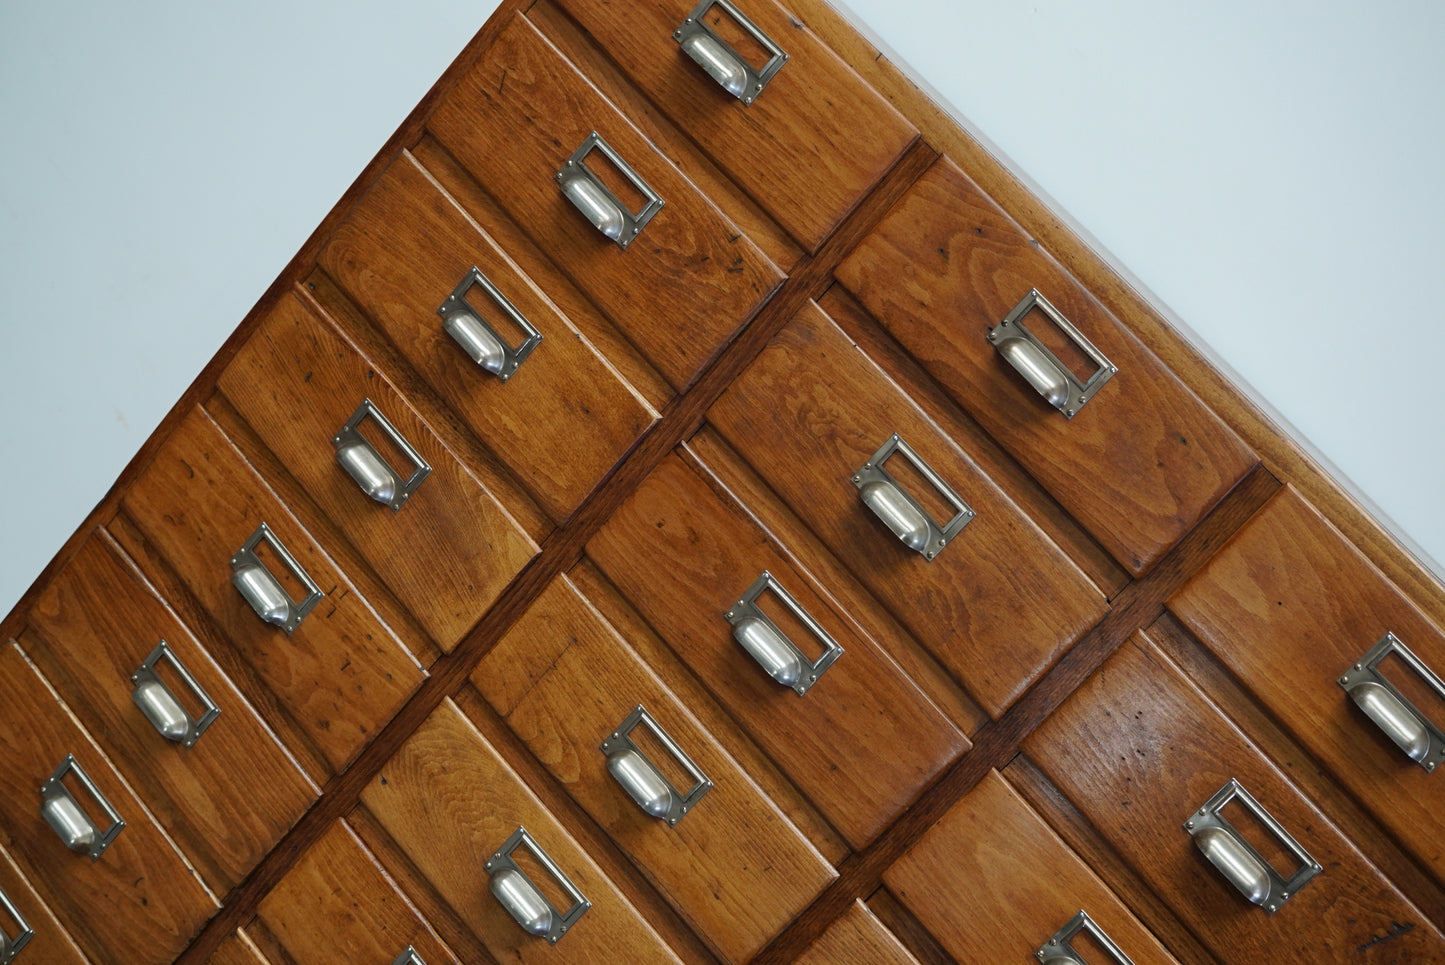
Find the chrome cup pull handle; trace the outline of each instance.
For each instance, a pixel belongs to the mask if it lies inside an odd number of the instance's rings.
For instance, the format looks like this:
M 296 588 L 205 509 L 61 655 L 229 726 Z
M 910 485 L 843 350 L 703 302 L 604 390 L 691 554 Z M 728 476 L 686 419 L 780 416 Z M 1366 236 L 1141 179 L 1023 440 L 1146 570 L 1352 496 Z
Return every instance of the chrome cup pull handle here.
M 724 616 L 732 626 L 734 638 L 775 681 L 803 696 L 845 650 L 832 637 L 766 569 Z M 822 654 L 814 661 L 772 621 L 756 602 L 765 591 L 770 591 L 802 624 L 822 647 Z
M 565 196 L 602 234 L 626 249 L 651 219 L 665 205 L 663 199 L 594 130 L 556 173 L 556 178 Z M 630 210 L 586 163 L 586 158 L 594 150 L 601 152 L 623 176 L 631 182 L 647 201 L 637 213 Z
M 161 640 L 131 677 L 133 701 L 160 735 L 189 749 L 220 714 L 220 709 L 204 689 L 179 660 L 165 640 Z M 193 717 L 154 668 L 162 660 L 167 661 L 204 708 L 199 717 Z
M 473 267 L 461 280 L 437 311 L 442 318 L 444 330 L 479 367 L 506 383 L 544 337 L 541 333 L 501 292 L 477 267 Z M 515 347 L 508 345 L 496 326 L 465 297 L 474 286 L 480 288 L 513 325 L 525 335 L 522 342 Z
M 1133 965 L 1132 961 L 1123 951 L 1085 911 L 1081 910 L 1035 952 L 1035 957 L 1044 965 L 1097 965 L 1097 963 L 1085 963 L 1084 959 L 1072 946 L 1073 939 L 1081 932 L 1088 934 L 1109 956 L 1116 965 Z
M 426 965 L 425 961 L 421 957 L 412 946 L 408 946 L 394 961 L 391 965 Z
M 72 755 L 68 755 L 40 788 L 42 817 L 70 851 L 87 855 L 94 861 L 98 860 L 126 824 Z M 69 788 L 63 782 L 63 778 L 71 772 L 110 821 L 104 831 L 91 819 Z
M 998 326 L 989 329 L 987 339 L 1020 375 L 1055 408 L 1063 412 L 1066 418 L 1072 419 L 1083 405 L 1095 397 L 1097 391 L 1117 373 L 1117 368 L 1054 306 L 1036 290 L 1031 290 Z M 1037 308 L 1095 364 L 1095 370 L 1086 381 L 1080 380 L 1024 323 L 1024 317 Z
M 336 459 L 369 498 L 398 511 L 429 475 L 432 467 L 367 397 L 332 439 Z M 411 464 L 412 472 L 405 476 L 387 461 L 361 432 L 361 426 L 369 420 L 386 435 Z
M 489 889 L 498 901 L 526 932 L 545 939 L 555 945 L 592 905 L 523 827 L 519 826 L 485 864 L 484 868 L 490 876 Z M 566 912 L 560 912 L 510 856 L 519 847 L 525 847 L 553 878 L 573 903 Z
M 702 0 L 672 34 L 681 49 L 726 91 L 736 97 L 745 105 L 750 105 L 789 59 L 789 55 L 728 0 Z M 719 7 L 741 27 L 768 55 L 768 59 L 761 68 L 756 68 L 706 22 L 706 15 L 715 7 Z
M 669 826 L 675 826 L 713 786 L 712 782 L 646 710 L 642 705 L 638 705 L 599 746 L 606 757 L 608 771 L 645 813 L 666 821 Z M 639 725 L 644 725 L 694 782 L 687 791 L 680 791 L 631 738 L 631 732 Z
M 1273 914 L 1305 884 L 1321 871 L 1321 867 L 1284 828 L 1237 780 L 1231 779 L 1183 825 L 1199 849 L 1216 869 L 1248 900 Z M 1229 802 L 1237 799 L 1268 829 L 1299 863 L 1299 870 L 1286 880 L 1219 812 Z
M 21 914 L 18 908 L 4 891 L 0 888 L 0 905 L 5 911 L 8 917 L 15 925 L 16 930 L 13 936 L 0 929 L 0 965 L 9 965 L 34 936 L 34 931 Z
M 279 540 L 266 523 L 262 523 L 230 560 L 233 585 L 262 620 L 280 628 L 290 635 L 324 595 L 318 586 Z M 255 549 L 263 540 L 307 590 L 307 596 L 301 601 L 294 600 L 256 554 Z
M 1338 682 L 1360 709 L 1411 759 L 1431 773 L 1445 757 L 1445 731 L 1431 721 L 1378 669 L 1378 665 L 1391 654 L 1397 655 L 1436 695 L 1445 701 L 1445 682 L 1398 638 L 1388 631 L 1376 644 L 1338 678 Z
M 863 503 L 909 548 L 921 554 L 930 561 L 974 518 L 975 513 L 939 475 L 895 432 L 851 478 Z M 907 492 L 885 467 L 886 461 L 895 454 L 905 457 L 956 512 L 945 524 L 934 520 L 917 499 Z

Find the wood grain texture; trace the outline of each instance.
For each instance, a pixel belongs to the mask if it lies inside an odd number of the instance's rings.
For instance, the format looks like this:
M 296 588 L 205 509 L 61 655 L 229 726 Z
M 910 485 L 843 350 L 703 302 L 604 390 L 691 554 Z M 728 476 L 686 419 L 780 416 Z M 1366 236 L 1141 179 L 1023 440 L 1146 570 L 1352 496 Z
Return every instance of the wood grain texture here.
M 238 931 L 224 941 L 210 959 L 208 965 L 268 965 L 268 961 L 245 932 Z
M 91 733 L 104 735 L 108 756 L 218 895 L 238 884 L 320 794 L 209 655 L 102 529 L 97 530 L 38 600 L 21 644 Z M 166 641 L 178 660 L 222 711 L 193 747 L 186 750 L 162 738 L 133 702 L 131 677 L 161 639 Z M 200 707 L 164 661 L 157 669 L 185 706 Z
M 344 768 L 397 710 L 425 676 L 414 657 L 397 641 L 326 555 L 244 461 L 202 409 L 195 409 L 123 499 L 127 516 L 158 549 L 234 645 L 287 706 L 301 728 L 314 740 L 334 769 Z M 261 620 L 231 584 L 229 560 L 264 520 L 326 595 L 290 636 Z M 115 532 L 118 541 L 125 546 L 124 533 Z
M 739 5 L 746 16 L 787 53 L 790 58 L 753 103 L 748 106 L 724 90 L 682 51 L 672 35 L 696 5 L 690 0 L 620 0 L 602 5 L 588 0 L 557 0 L 646 96 L 805 247 L 812 253 L 918 135 L 915 129 L 794 16 L 770 0 L 753 0 Z M 716 6 L 704 18 L 711 25 L 725 14 Z
M 1366 962 L 1427 961 L 1445 956 L 1445 937 L 1373 868 L 1341 831 L 1330 824 L 1142 634 L 1135 636 L 1022 745 L 1025 752 L 1216 956 L 1228 961 L 1314 962 L 1321 959 Z M 1248 902 L 1199 853 L 1181 824 L 1232 778 L 1236 779 L 1300 842 L 1324 870 L 1271 916 Z
M 763 476 L 780 496 L 992 716 L 996 718 L 1083 633 L 1108 611 L 1101 593 L 907 397 L 815 306 L 808 306 L 710 409 L 708 421 Z M 850 479 L 895 432 L 978 514 L 931 562 L 902 545 L 861 501 Z
M 686 386 L 779 286 L 783 276 L 749 240 L 719 212 L 550 46 L 522 16 L 512 18 L 482 60 L 430 118 L 429 130 L 483 186 L 505 186 L 496 199 L 676 388 Z M 554 174 L 591 132 L 596 130 L 667 203 L 626 251 L 598 233 L 557 188 Z
M 906 948 L 860 900 L 855 902 L 827 931 L 794 961 L 799 965 L 917 965 L 917 961 Z
M 21 965 L 87 965 L 87 960 L 52 912 L 23 876 L 4 850 L 0 848 L 0 891 L 16 908 L 33 934 L 23 952 L 24 958 L 14 959 Z M 0 928 L 13 944 L 19 933 L 19 924 L 0 910 Z

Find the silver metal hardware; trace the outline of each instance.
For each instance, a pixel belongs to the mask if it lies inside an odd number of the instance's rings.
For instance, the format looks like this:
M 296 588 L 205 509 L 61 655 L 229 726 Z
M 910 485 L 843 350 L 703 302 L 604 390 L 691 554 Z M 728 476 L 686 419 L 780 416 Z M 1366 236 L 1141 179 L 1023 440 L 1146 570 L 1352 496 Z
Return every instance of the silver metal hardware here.
M 1235 779 L 1231 779 L 1183 825 L 1199 849 L 1221 874 L 1249 900 L 1273 914 L 1305 884 L 1321 871 L 1321 867 L 1285 829 Z M 1219 812 L 1228 803 L 1236 798 L 1253 813 L 1299 862 L 1300 868 L 1287 880 L 1258 853 Z
M 3 890 L 0 890 L 0 905 L 17 927 L 16 935 L 11 936 L 0 930 L 0 965 L 9 965 L 29 942 L 34 934 L 33 930 L 24 919 L 19 910 Z
M 862 500 L 885 525 L 908 547 L 920 553 L 930 562 L 974 518 L 975 513 L 937 473 L 895 432 L 851 479 Z M 905 491 L 883 464 L 895 453 L 903 455 L 957 512 L 945 525 L 935 521 L 917 500 Z
M 436 312 L 442 317 L 444 330 L 482 369 L 495 375 L 503 382 L 508 380 L 542 340 L 542 334 L 477 267 L 473 267 L 458 284 Z M 509 346 L 498 330 L 465 297 L 473 286 L 480 287 L 515 326 L 525 333 L 525 339 L 516 347 Z
M 165 640 L 161 640 L 140 666 L 129 678 L 133 685 L 132 700 L 160 735 L 189 749 L 220 714 L 220 709 L 197 681 L 178 659 Z M 194 719 L 155 670 L 156 664 L 163 659 L 167 661 L 205 709 L 199 718 Z
M 607 758 L 607 769 L 645 813 L 665 820 L 669 826 L 675 826 L 714 785 L 640 703 L 599 746 Z M 638 724 L 644 724 L 694 781 L 692 787 L 684 793 L 675 788 L 663 773 L 631 739 L 630 734 Z
M 41 815 L 69 849 L 79 854 L 88 854 L 93 861 L 98 860 L 124 827 L 125 823 L 72 755 L 67 755 L 65 759 L 50 777 L 40 786 Z M 74 795 L 62 780 L 71 771 L 111 822 L 103 832 L 81 807 Z
M 684 52 L 721 86 L 745 104 L 750 106 L 790 57 L 729 0 L 702 0 L 672 35 Z M 769 58 L 762 68 L 756 68 L 751 64 L 705 22 L 705 15 L 715 6 L 720 7 L 762 47 L 768 52 Z
M 263 621 L 282 628 L 289 636 L 324 595 L 320 589 L 263 521 L 254 533 L 230 559 L 233 585 Z M 294 601 L 255 553 L 256 546 L 264 540 L 309 592 L 300 603 Z
M 586 899 L 523 827 L 519 826 L 484 865 L 489 875 L 491 892 L 522 928 L 530 934 L 546 938 L 550 944 L 556 944 L 561 938 L 591 906 L 590 901 Z M 560 912 L 513 860 L 511 854 L 520 846 L 525 846 L 562 888 L 573 904 L 565 913 Z
M 394 512 L 400 509 L 431 472 L 431 466 L 367 397 L 332 439 L 336 459 L 368 497 L 391 508 Z M 410 476 L 405 478 L 391 465 L 361 433 L 360 426 L 369 418 L 402 452 L 414 467 Z
M 1080 954 L 1072 948 L 1072 941 L 1081 931 L 1086 933 L 1106 951 L 1117 965 L 1133 965 L 1132 961 L 1085 911 L 1080 910 L 1074 917 L 1037 950 L 1035 955 L 1045 965 L 1088 965 Z
M 626 250 L 643 228 L 664 205 L 665 201 L 593 130 L 557 173 L 556 177 L 565 195 L 599 231 Z M 640 212 L 631 212 L 586 164 L 585 158 L 594 149 L 600 151 L 638 190 L 647 200 Z
M 412 946 L 408 946 L 391 965 L 426 965 L 425 962 Z
M 1392 653 L 1397 654 L 1441 699 L 1445 701 L 1445 682 L 1391 632 L 1387 633 L 1339 678 L 1338 682 L 1360 708 L 1407 756 L 1431 773 L 1445 757 L 1445 731 L 1433 723 L 1377 669 L 1378 664 Z
M 987 339 L 1038 393 L 1070 420 L 1117 372 L 1117 368 L 1054 306 L 1036 290 L 1031 290 L 998 326 L 989 329 Z M 1097 366 L 1095 371 L 1084 383 L 1024 325 L 1023 319 L 1034 307 L 1044 313 Z
M 733 628 L 733 637 L 773 679 L 803 696 L 845 650 L 795 599 L 766 569 L 733 607 L 723 614 Z M 823 651 L 816 661 L 811 661 L 797 645 L 792 642 L 755 603 L 765 590 L 770 590 L 813 635 L 822 646 Z

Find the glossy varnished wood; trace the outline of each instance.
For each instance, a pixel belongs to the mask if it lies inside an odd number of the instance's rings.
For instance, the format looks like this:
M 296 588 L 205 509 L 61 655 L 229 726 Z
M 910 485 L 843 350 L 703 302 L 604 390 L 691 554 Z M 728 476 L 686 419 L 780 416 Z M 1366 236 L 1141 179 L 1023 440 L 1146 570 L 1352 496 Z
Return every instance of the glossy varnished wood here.
M 207 965 L 268 965 L 267 960 L 257 948 L 250 938 L 243 932 L 238 931 L 224 941 L 210 959 Z
M 0 848 L 0 890 L 18 910 L 33 934 L 24 951 L 24 959 L 16 958 L 18 965 L 87 965 L 87 960 L 45 903 L 24 878 L 4 850 Z M 12 942 L 18 937 L 18 924 L 0 910 L 0 926 Z
M 861 901 L 857 901 L 816 941 L 796 960 L 797 965 L 918 965 L 906 948 Z

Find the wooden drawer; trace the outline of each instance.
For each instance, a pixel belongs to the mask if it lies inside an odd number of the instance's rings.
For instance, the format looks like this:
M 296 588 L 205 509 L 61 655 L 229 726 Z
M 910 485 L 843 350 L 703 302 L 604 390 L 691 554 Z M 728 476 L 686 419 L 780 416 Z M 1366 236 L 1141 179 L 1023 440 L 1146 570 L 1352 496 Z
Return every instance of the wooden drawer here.
M 868 909 L 861 901 L 856 901 L 835 921 L 820 938 L 810 945 L 795 961 L 795 965 L 836 965 L 840 963 L 856 963 L 860 965 L 917 965 L 917 961 L 902 944 Z
M 0 959 L 8 952 L 17 956 L 12 960 L 19 965 L 87 965 L 87 960 L 50 910 L 26 880 L 4 850 L 0 848 L 0 931 L 4 936 Z
M 449 699 L 415 732 L 360 795 L 364 806 L 435 890 L 497 960 L 525 962 L 568 961 L 678 962 L 675 956 L 600 870 Z M 524 828 L 590 905 L 560 937 L 555 950 L 545 937 L 527 933 L 489 890 L 487 865 L 520 827 Z M 513 856 L 531 881 L 552 899 L 559 926 L 572 906 L 555 877 L 548 875 L 523 847 Z
M 431 132 L 597 305 L 674 387 L 684 387 L 783 281 L 780 271 L 606 100 L 519 14 L 508 22 L 476 64 L 439 105 L 427 124 Z M 664 205 L 625 250 L 596 230 L 559 189 L 557 173 L 594 131 L 663 199 Z M 624 199 L 637 194 L 594 149 L 587 162 Z
M 89 957 L 98 962 L 170 963 L 219 906 L 108 763 L 101 751 L 78 725 L 13 641 L 0 648 L 0 680 L 6 681 L 6 712 L 0 719 L 0 834 L 31 883 Z M 75 831 L 76 847 L 94 838 L 96 848 L 107 837 L 111 843 L 93 860 L 89 851 L 73 853 L 43 815 L 44 786 L 70 756 L 124 824 L 111 836 L 115 825 L 72 767 L 59 781 L 74 795 L 69 806 L 62 802 L 51 806 Z M 75 812 L 76 807 L 94 823 L 89 830 Z
M 926 785 L 970 746 L 966 738 L 847 616 L 834 610 L 830 594 L 736 504 L 717 493 L 675 453 L 663 462 L 588 544 L 587 553 L 734 717 L 796 783 L 855 849 L 865 846 Z M 766 571 L 845 651 L 802 697 L 778 683 L 734 640 L 733 629 L 725 615 Z M 773 592 L 765 592 L 758 604 L 812 661 L 823 649 Z
M 999 962 L 1026 961 L 1082 910 L 1134 963 L 1173 963 L 1173 958 L 1090 869 L 1060 839 L 997 772 L 993 771 L 958 803 L 902 858 L 884 873 L 884 882 L 943 946 L 960 961 L 989 965 Z M 1082 939 L 1075 947 L 1079 952 L 1088 947 Z M 990 922 L 989 928 L 977 928 L 979 922 Z
M 257 923 L 284 949 L 287 961 L 299 965 L 331 965 L 336 962 L 392 964 L 411 947 L 427 965 L 459 965 L 455 957 L 343 821 L 334 822 L 258 906 Z
M 208 965 L 268 965 L 267 961 L 244 932 L 238 931 L 223 941 L 208 961 Z
M 396 159 L 337 230 L 317 260 L 415 368 L 477 434 L 557 522 L 563 522 L 656 417 L 656 413 L 597 352 L 593 345 L 513 262 L 478 220 L 464 212 L 408 152 Z M 541 339 L 514 370 L 499 360 L 503 377 L 479 366 L 446 331 L 439 308 L 475 269 L 539 332 Z M 478 282 L 470 290 L 471 319 L 483 319 L 512 350 L 526 345 L 527 336 Z
M 275 693 L 297 727 L 334 770 L 344 767 L 418 686 L 426 674 L 336 567 L 199 407 L 188 414 L 122 500 L 123 512 L 162 557 L 255 673 Z M 282 629 L 262 620 L 232 584 L 231 559 L 264 523 L 325 595 L 288 637 Z M 287 566 L 264 542 L 258 551 L 277 580 L 287 580 Z M 299 581 L 291 576 L 293 601 L 305 597 Z M 114 533 L 124 546 L 130 531 L 117 527 Z
M 96 530 L 49 585 L 29 615 L 29 627 L 20 642 L 89 732 L 103 736 L 105 752 L 216 894 L 225 894 L 239 883 L 320 794 L 210 656 L 103 530 Z M 186 708 L 187 723 L 164 737 L 133 700 L 139 686 L 132 678 L 156 651 L 163 640 L 171 653 L 153 666 L 164 694 L 155 705 L 164 722 L 177 705 Z M 220 713 L 197 738 L 195 729 L 206 706 L 175 668 L 177 663 L 190 674 Z
M 471 681 L 546 767 L 723 958 L 739 962 L 749 960 L 837 876 L 829 864 L 603 618 L 564 577 L 554 582 L 478 666 Z M 642 809 L 609 771 L 614 766 L 598 747 L 606 738 L 617 742 L 616 766 L 630 773 L 639 766 L 635 756 L 622 754 L 628 740 L 670 782 L 673 807 L 682 808 L 693 790 L 712 782 L 692 807 L 672 813 L 675 825 Z M 703 775 L 690 774 L 642 722 L 622 739 L 608 736 L 640 705 Z M 666 797 L 658 796 L 655 806 L 666 809 Z M 639 794 L 658 789 L 640 784 Z
M 1445 813 L 1439 779 L 1409 759 L 1350 698 L 1339 683 L 1387 633 L 1392 633 L 1436 674 L 1445 674 L 1445 635 L 1293 489 L 1283 489 L 1167 603 L 1172 611 L 1342 784 L 1440 880 L 1445 883 Z M 1431 694 L 1423 679 L 1395 656 L 1378 668 L 1439 729 L 1445 728 L 1445 696 Z M 1430 761 L 1441 761 L 1445 748 L 1428 739 Z
M 450 651 L 538 550 L 493 494 L 460 463 L 367 357 L 341 335 L 316 303 L 294 292 L 282 298 L 218 379 L 220 390 L 430 634 L 443 651 Z M 431 468 L 398 510 L 368 495 L 339 462 L 333 441 L 367 400 L 377 412 L 355 427 L 398 478 L 386 480 L 378 496 L 399 499 L 418 466 L 387 434 L 377 415 L 386 420 Z
M 917 137 L 917 131 L 798 19 L 771 0 L 741 0 L 735 7 L 787 56 L 783 66 L 767 80 L 762 92 L 739 87 L 749 104 L 725 89 L 679 48 L 678 30 L 689 44 L 700 42 L 718 51 L 717 37 L 736 53 L 765 52 L 719 3 L 701 18 L 705 31 L 690 21 L 695 0 L 630 0 L 601 4 L 588 0 L 554 0 L 608 52 L 625 74 L 803 247 L 813 252 Z M 734 59 L 728 82 L 738 83 L 742 73 Z M 755 75 L 759 65 L 746 58 Z
M 1120 322 L 946 157 L 936 163 L 835 272 L 888 332 L 1129 571 L 1141 576 L 1254 466 L 1258 458 Z M 1035 289 L 1119 370 L 1071 419 L 1055 409 L 1003 359 L 986 337 Z M 1084 380 L 1096 368 L 1036 307 L 1021 322 Z
M 1082 634 L 1109 610 L 1101 593 L 1059 549 L 1008 500 L 962 451 L 813 304 L 791 322 L 713 407 L 708 419 L 820 538 L 965 687 L 990 715 L 997 717 Z M 911 549 L 865 505 L 853 479 L 895 433 L 977 514 L 930 559 Z M 887 460 L 886 470 L 920 501 L 936 497 L 939 507 L 924 506 L 941 523 L 956 512 L 899 452 Z
M 1022 745 L 1025 753 L 1206 946 L 1226 961 L 1314 962 L 1324 959 L 1368 962 L 1433 961 L 1445 957 L 1445 937 L 1370 865 L 1343 833 L 1322 816 L 1168 660 L 1143 633 L 1132 638 Z M 1184 823 L 1201 821 L 1200 809 L 1234 778 L 1324 870 L 1270 913 L 1252 905 L 1195 847 Z M 1300 863 L 1237 798 L 1226 806 L 1223 815 L 1287 879 Z

